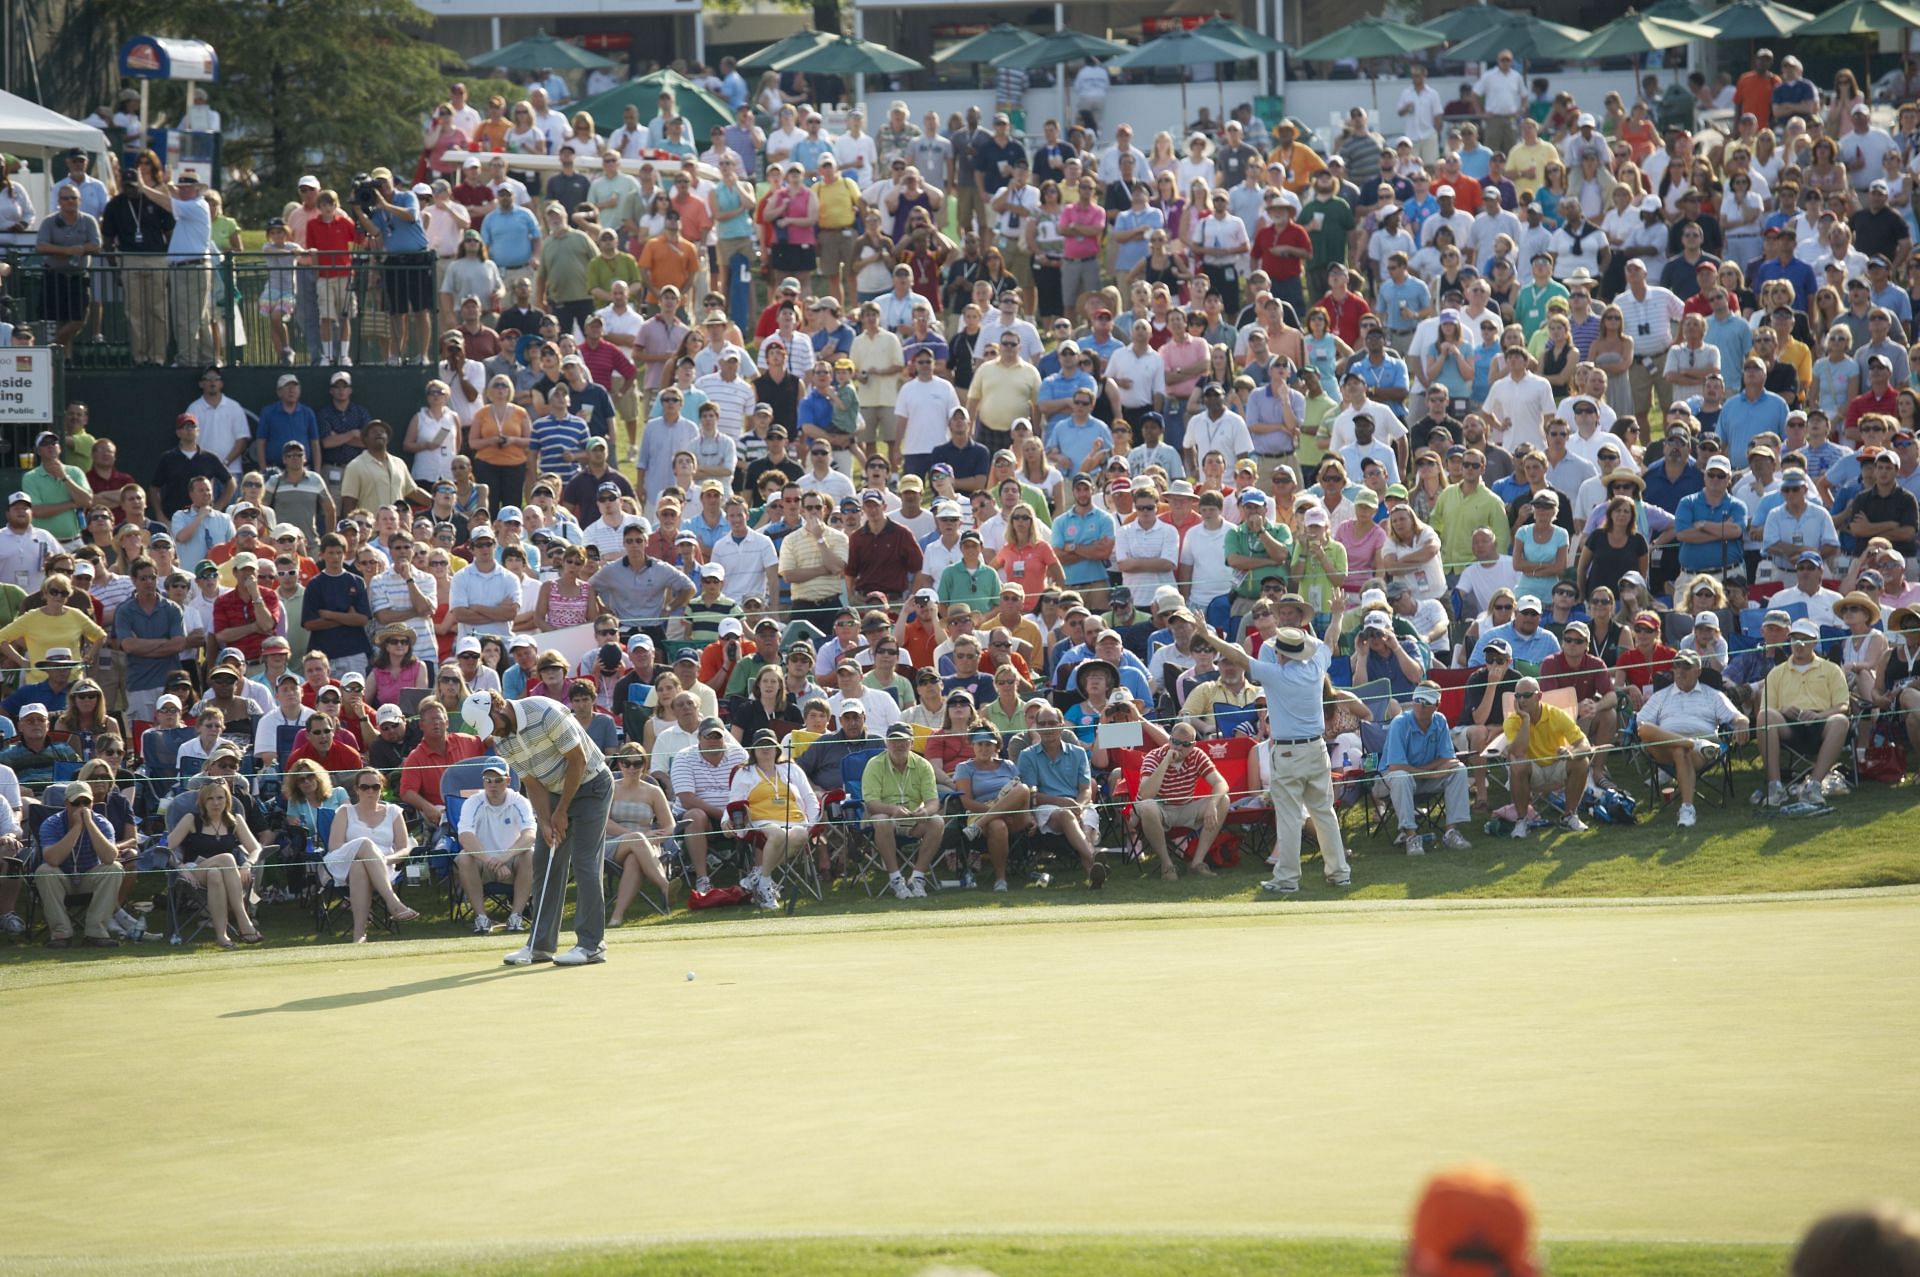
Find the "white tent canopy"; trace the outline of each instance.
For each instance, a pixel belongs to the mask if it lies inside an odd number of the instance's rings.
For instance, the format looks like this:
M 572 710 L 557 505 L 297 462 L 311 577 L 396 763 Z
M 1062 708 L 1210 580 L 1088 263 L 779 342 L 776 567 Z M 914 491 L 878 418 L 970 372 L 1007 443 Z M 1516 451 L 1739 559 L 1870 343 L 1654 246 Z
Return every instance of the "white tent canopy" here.
M 0 90 L 0 151 L 46 158 L 74 147 L 98 156 L 111 155 L 112 148 L 101 130 L 68 118 L 18 96 Z

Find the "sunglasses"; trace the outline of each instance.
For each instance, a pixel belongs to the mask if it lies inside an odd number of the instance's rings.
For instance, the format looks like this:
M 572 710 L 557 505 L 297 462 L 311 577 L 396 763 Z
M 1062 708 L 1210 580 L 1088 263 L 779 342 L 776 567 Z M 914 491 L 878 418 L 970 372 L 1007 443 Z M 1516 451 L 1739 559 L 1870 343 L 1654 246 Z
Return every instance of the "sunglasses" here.
M 618 760 L 619 766 L 624 769 L 634 769 L 636 770 L 644 768 L 644 760 L 631 758 L 627 758 Z
M 381 785 L 377 783 L 360 783 L 355 787 L 358 792 L 377 792 L 381 789 Z

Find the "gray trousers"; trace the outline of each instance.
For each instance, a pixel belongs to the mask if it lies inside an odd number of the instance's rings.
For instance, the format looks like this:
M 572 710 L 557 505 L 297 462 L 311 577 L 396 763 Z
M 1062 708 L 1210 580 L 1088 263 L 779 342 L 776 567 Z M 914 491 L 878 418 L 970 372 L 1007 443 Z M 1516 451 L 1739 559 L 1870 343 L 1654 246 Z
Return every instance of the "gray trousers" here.
M 1076 304 L 1082 294 L 1099 290 L 1100 284 L 1100 259 L 1098 255 L 1089 258 L 1076 260 L 1063 260 L 1061 290 L 1063 304 L 1070 315 L 1077 314 Z
M 312 268 L 298 268 L 296 274 L 296 291 L 294 323 L 310 363 L 320 363 L 320 327 L 316 277 Z
M 1444 776 L 1417 777 L 1408 772 L 1392 771 L 1385 773 L 1386 786 L 1396 814 L 1398 826 L 1403 829 L 1417 828 L 1416 796 L 1443 792 L 1446 808 L 1446 826 L 1452 827 L 1467 823 L 1471 819 L 1469 771 L 1464 767 L 1449 770 Z
M 575 942 L 588 949 L 602 945 L 605 926 L 605 906 L 601 866 L 613 786 L 612 774 L 604 768 L 597 774 L 584 778 L 568 810 L 569 828 L 556 849 L 542 836 L 536 835 L 533 873 L 537 885 L 531 943 L 537 952 L 556 953 L 569 865 L 576 884 Z M 559 793 L 549 792 L 548 803 L 558 803 Z

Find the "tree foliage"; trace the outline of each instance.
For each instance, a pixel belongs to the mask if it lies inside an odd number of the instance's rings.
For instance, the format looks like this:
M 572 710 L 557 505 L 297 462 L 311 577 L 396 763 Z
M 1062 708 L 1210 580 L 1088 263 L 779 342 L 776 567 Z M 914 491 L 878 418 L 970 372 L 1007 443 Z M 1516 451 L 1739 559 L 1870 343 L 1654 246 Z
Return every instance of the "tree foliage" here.
M 254 176 L 243 188 L 229 191 L 230 202 L 274 205 L 290 196 L 299 173 L 316 171 L 328 185 L 342 186 L 354 172 L 382 163 L 410 172 L 419 147 L 421 119 L 461 69 L 457 56 L 426 38 L 430 17 L 408 0 L 108 0 L 104 9 L 122 36 L 142 33 L 197 38 L 211 43 L 219 53 L 222 79 L 210 91 L 223 118 L 225 166 Z

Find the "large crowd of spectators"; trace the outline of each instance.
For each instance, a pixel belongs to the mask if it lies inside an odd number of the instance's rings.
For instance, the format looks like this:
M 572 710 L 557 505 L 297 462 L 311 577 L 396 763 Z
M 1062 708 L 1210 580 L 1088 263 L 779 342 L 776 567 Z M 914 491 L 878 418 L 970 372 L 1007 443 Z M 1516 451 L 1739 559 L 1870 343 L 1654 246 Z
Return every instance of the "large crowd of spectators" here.
M 1503 53 L 1451 114 L 1421 74 L 1380 123 L 1356 107 L 1336 138 L 1239 112 L 1178 142 L 1049 121 L 1020 138 L 1005 114 L 912 122 L 899 102 L 871 134 L 858 110 L 833 134 L 808 102 L 740 100 L 735 124 L 687 141 L 672 98 L 605 138 L 536 83 L 518 103 L 469 104 L 458 86 L 430 124 L 417 185 L 376 166 L 355 205 L 310 177 L 267 233 L 289 267 L 272 316 L 289 362 L 270 403 L 235 403 L 214 349 L 175 325 L 147 354 L 205 364 L 197 400 L 165 409 L 175 443 L 145 475 L 121 472 L 113 438 L 149 423 L 95 423 L 79 402 L 44 436 L 0 533 L 0 655 L 18 672 L 0 781 L 18 835 L 23 795 L 81 758 L 161 770 L 231 752 L 262 810 L 203 811 L 174 843 L 246 940 L 263 832 L 373 767 L 392 802 L 342 824 L 386 831 L 379 862 L 395 865 L 443 819 L 439 774 L 480 747 L 448 723 L 472 689 L 566 704 L 621 769 L 608 855 L 622 875 L 615 920 L 676 861 L 701 893 L 731 804 L 814 818 L 851 752 L 873 754 L 864 776 L 889 889 L 916 898 L 947 853 L 1004 889 L 1010 844 L 1054 834 L 1099 886 L 1117 846 L 1144 847 L 1168 878 L 1201 871 L 1228 812 L 1276 786 L 1260 662 L 1307 649 L 1325 674 L 1325 746 L 1410 852 L 1466 848 L 1476 808 L 1524 838 L 1547 823 L 1578 831 L 1639 759 L 1675 790 L 1678 824 L 1697 822 L 1696 791 L 1727 753 L 1758 739 L 1764 805 L 1818 809 L 1865 776 L 1899 779 L 1920 736 L 1920 583 L 1913 579 L 1920 469 L 1911 176 L 1920 161 L 1920 106 L 1883 128 L 1844 77 L 1831 100 L 1765 50 L 1733 87 L 1738 121 L 1722 134 L 1651 127 L 1649 100 L 1584 105 L 1529 88 Z M 408 421 L 376 420 L 357 400 L 330 254 L 364 242 L 386 266 L 391 360 L 424 360 L 422 404 Z M 76 821 L 33 836 L 50 913 L 59 886 L 132 896 L 135 829 L 123 819 L 107 856 Z M 203 252 L 207 194 L 149 164 L 114 199 L 153 252 Z M 60 319 L 77 340 L 95 301 L 83 157 L 39 235 L 75 283 Z M 1259 741 L 1240 792 L 1228 792 L 1204 743 L 1241 733 Z M 769 737 L 806 784 L 764 781 Z M 0 883 L 0 925 L 19 930 L 17 876 Z M 514 154 L 558 154 L 559 172 L 515 171 Z M 356 932 L 386 879 L 362 872 Z M 502 845 L 480 869 L 524 888 Z M 965 812 L 959 849 L 941 846 L 940 815 Z M 95 906 L 89 937 L 131 929 Z M 764 306 L 732 285 L 741 271 L 766 283 Z M 845 845 L 821 846 L 828 873 L 849 869 Z

